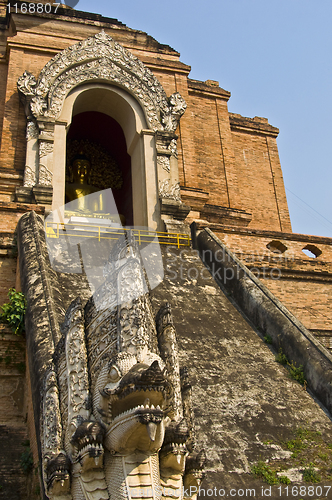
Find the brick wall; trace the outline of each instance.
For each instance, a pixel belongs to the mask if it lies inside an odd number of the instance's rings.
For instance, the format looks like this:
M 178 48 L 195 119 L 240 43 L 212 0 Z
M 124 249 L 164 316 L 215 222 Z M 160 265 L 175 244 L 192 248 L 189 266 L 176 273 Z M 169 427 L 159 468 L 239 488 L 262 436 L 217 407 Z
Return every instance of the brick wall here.
M 220 228 L 214 232 L 263 282 L 306 327 L 315 333 L 328 348 L 332 347 L 332 319 L 330 313 L 332 305 L 332 238 L 320 237 L 279 232 L 259 231 L 252 231 L 248 229 L 226 228 L 222 231 Z M 281 242 L 286 249 L 281 253 L 276 253 L 267 247 L 272 242 Z M 302 250 L 308 246 L 313 250 L 321 252 L 317 257 L 306 255 Z
M 16 279 L 17 259 L 5 257 L 0 257 L 0 306 L 5 303 L 8 302 L 8 298 L 7 294 L 9 289 L 15 287 L 16 283 Z
M 0 454 L 0 498 L 14 500 L 23 500 L 28 499 L 27 490 L 27 478 L 23 472 L 21 464 L 22 454 L 26 449 L 25 444 L 27 444 L 27 427 L 25 423 L 26 410 L 25 393 L 25 343 L 24 338 L 11 334 L 9 330 L 1 325 L 0 333 L 0 438 L 2 450 Z
M 252 220 L 250 226 L 263 229 L 281 230 L 279 215 L 273 180 L 270 167 L 266 138 L 258 135 L 253 137 L 246 133 L 233 132 L 232 136 L 234 148 L 236 167 L 238 175 L 238 186 L 241 199 L 241 207 L 252 214 Z

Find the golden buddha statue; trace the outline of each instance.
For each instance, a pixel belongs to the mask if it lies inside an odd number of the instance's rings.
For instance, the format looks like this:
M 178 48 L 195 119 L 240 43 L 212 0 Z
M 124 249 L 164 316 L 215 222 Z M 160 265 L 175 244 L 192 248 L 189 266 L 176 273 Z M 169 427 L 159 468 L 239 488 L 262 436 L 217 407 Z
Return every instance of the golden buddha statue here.
M 81 153 L 74 158 L 70 171 L 71 182 L 66 185 L 66 203 L 74 202 L 72 211 L 81 213 L 85 215 L 102 214 L 104 211 L 104 202 L 102 192 L 97 188 L 91 185 L 90 184 L 91 164 L 87 157 L 86 157 Z
M 65 195 L 66 204 L 70 204 L 68 207 L 70 213 L 86 217 L 95 217 L 112 219 L 117 220 L 120 218 L 121 223 L 125 225 L 125 219 L 122 215 L 106 213 L 106 197 L 109 190 L 102 190 L 90 184 L 91 170 L 91 164 L 89 160 L 83 153 L 79 153 L 74 159 L 70 168 L 70 182 L 66 184 Z M 117 211 L 112 197 L 114 206 L 112 212 Z

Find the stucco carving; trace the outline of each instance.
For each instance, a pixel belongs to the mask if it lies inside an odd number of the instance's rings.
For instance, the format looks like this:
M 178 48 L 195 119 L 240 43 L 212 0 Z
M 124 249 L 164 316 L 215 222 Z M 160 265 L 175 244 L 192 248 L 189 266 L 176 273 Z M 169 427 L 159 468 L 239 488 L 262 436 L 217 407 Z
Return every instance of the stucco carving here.
M 22 76 L 18 79 L 17 85 L 18 89 L 23 95 L 28 96 L 35 96 L 36 90 L 37 81 L 33 74 L 29 72 L 25 71 Z
M 48 62 L 42 70 L 37 80 L 32 73 L 26 72 L 18 79 L 17 86 L 25 108 L 25 113 L 29 120 L 33 117 L 41 127 L 39 139 L 39 159 L 53 152 L 54 132 L 54 122 L 60 116 L 65 100 L 70 92 L 78 86 L 92 82 L 100 82 L 121 87 L 133 96 L 141 106 L 147 121 L 148 128 L 165 135 L 166 154 L 157 154 L 158 163 L 165 171 L 170 172 L 170 165 L 169 156 L 177 156 L 176 140 L 172 140 L 179 121 L 186 108 L 186 103 L 179 93 L 174 93 L 168 98 L 162 86 L 150 70 L 136 57 L 129 51 L 116 42 L 103 31 L 60 52 Z M 27 128 L 27 141 L 37 137 L 38 131 L 31 120 Z M 32 177 L 28 171 L 26 176 L 30 185 Z M 47 164 L 52 169 L 52 159 Z M 49 185 L 49 176 L 47 182 L 42 184 Z
M 24 187 L 31 187 L 35 186 L 36 182 L 36 174 L 34 170 L 29 166 L 25 166 L 24 175 L 24 179 L 23 183 Z
M 180 185 L 179 182 L 175 183 L 174 185 L 170 185 L 170 180 L 166 179 L 162 181 L 159 181 L 159 194 L 160 198 L 172 199 L 176 201 L 181 201 L 180 189 Z
M 38 184 L 44 186 L 52 186 L 52 181 L 53 175 L 46 166 L 42 165 L 39 166 Z
M 27 124 L 26 133 L 26 137 L 27 141 L 31 140 L 32 139 L 37 139 L 39 134 L 38 128 L 34 121 L 29 121 Z
M 46 376 L 43 406 L 43 474 L 46 491 L 50 499 L 94 500 L 99 499 L 111 500 L 184 498 L 183 491 L 184 484 L 199 486 L 202 476 L 203 462 L 194 451 L 192 412 L 190 394 L 190 386 L 180 370 L 175 329 L 169 303 L 162 307 L 154 320 L 138 251 L 133 236 L 129 233 L 115 244 L 105 270 L 105 284 L 96 291 L 83 310 L 79 297 L 74 301 L 67 311 L 62 330 L 63 336 L 56 349 L 54 366 Z
M 47 104 L 44 99 L 40 96 L 34 96 L 32 100 L 31 101 L 30 106 L 32 114 L 36 117 L 38 117 L 42 116 L 44 112 L 47 108 Z
M 157 160 L 158 165 L 167 172 L 170 172 L 170 160 L 168 156 L 158 155 Z
M 182 96 L 178 92 L 171 95 L 169 99 L 169 107 L 167 113 L 163 114 L 162 121 L 165 127 L 166 131 L 174 132 L 176 129 L 179 121 L 181 117 L 184 113 L 187 107 L 186 103 Z
M 177 158 L 178 154 L 177 153 L 177 141 L 176 139 L 172 139 L 170 143 L 169 148 L 170 152 Z
M 96 80 L 118 85 L 129 91 L 136 98 L 143 108 L 150 127 L 155 130 L 175 131 L 178 122 L 186 107 L 185 101 L 177 92 L 168 99 L 161 85 L 154 75 L 140 60 L 102 31 L 96 35 L 72 46 L 59 53 L 47 63 L 41 72 L 37 82 L 31 73 L 25 72 L 18 82 L 18 90 L 29 99 L 32 114 L 37 118 L 43 117 L 58 118 L 65 99 L 69 92 L 80 84 Z
M 53 143 L 48 142 L 40 141 L 39 146 L 39 157 L 42 158 L 53 152 Z
M 158 132 L 156 137 L 157 159 L 158 163 L 162 168 L 168 172 L 170 171 L 170 158 L 173 157 L 177 158 L 178 154 L 177 153 L 177 137 L 174 133 L 170 133 L 166 131 L 162 132 Z

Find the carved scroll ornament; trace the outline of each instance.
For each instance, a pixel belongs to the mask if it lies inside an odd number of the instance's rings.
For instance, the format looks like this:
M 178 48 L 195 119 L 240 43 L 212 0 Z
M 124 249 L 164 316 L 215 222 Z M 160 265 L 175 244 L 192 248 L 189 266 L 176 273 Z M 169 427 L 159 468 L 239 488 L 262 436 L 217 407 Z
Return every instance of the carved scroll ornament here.
M 38 139 L 39 133 L 38 128 L 34 121 L 29 121 L 27 124 L 26 133 L 26 137 L 27 141 L 34 139 Z
M 181 201 L 180 188 L 180 184 L 178 183 L 173 184 L 175 185 L 170 185 L 170 181 L 167 179 L 164 180 L 159 182 L 159 197 L 161 198 L 172 199 L 176 201 Z
M 44 186 L 52 186 L 52 183 L 53 175 L 47 167 L 43 165 L 40 165 L 39 167 L 38 184 Z
M 36 182 L 36 174 L 34 170 L 31 167 L 27 166 L 26 166 L 24 172 L 24 179 L 23 183 L 24 187 L 31 187 L 35 186 Z

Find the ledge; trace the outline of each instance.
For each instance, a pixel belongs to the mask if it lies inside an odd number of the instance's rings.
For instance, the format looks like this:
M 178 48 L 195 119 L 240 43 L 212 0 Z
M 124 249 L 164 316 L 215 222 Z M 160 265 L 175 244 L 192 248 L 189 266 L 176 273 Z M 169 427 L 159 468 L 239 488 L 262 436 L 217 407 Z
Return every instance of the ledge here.
M 187 75 L 191 72 L 191 66 L 181 62 L 182 61 L 175 60 L 163 59 L 159 57 L 153 57 L 139 54 L 138 58 L 152 71 L 158 69 L 162 71 L 175 71 L 183 73 Z M 136 49 L 131 48 L 132 52 L 134 53 Z
M 181 199 L 191 207 L 191 210 L 196 210 L 200 211 L 206 203 L 209 197 L 209 193 L 204 191 L 200 189 L 184 187 L 180 186 L 181 192 Z
M 2 29 L 9 26 L 11 17 L 20 24 L 20 18 L 24 20 L 25 24 L 29 18 L 34 18 L 38 20 L 44 19 L 48 21 L 53 20 L 57 20 L 81 23 L 79 24 L 94 25 L 100 29 L 114 29 L 133 34 L 133 41 L 138 45 L 134 48 L 144 48 L 142 49 L 167 54 L 171 54 L 179 57 L 181 54 L 168 45 L 159 43 L 155 38 L 140 30 L 133 29 L 127 26 L 123 23 L 114 18 L 105 17 L 99 14 L 81 11 L 69 8 L 64 8 L 60 7 L 56 14 L 52 13 L 28 14 L 15 13 L 8 14 L 8 10 L 5 18 L 1 17 L 0 22 Z M 17 2 L 19 8 L 24 3 L 19 0 Z M 137 40 L 143 36 L 145 40 Z M 11 41 L 14 42 L 16 38 L 12 38 Z M 20 31 L 19 26 L 18 27 L 17 31 Z
M 0 211 L 4 212 L 23 213 L 34 211 L 39 214 L 43 215 L 45 212 L 45 207 L 41 206 L 42 205 L 28 204 L 13 202 L 1 202 L 0 200 Z
M 197 229 L 202 229 L 209 228 L 214 231 L 227 233 L 231 233 L 246 236 L 256 236 L 266 238 L 285 240 L 289 240 L 305 242 L 311 242 L 323 244 L 332 245 L 332 238 L 330 237 L 308 235 L 297 233 L 290 233 L 257 229 L 234 226 L 215 223 L 211 223 L 197 222 Z
M 217 97 L 224 99 L 228 101 L 231 95 L 231 93 L 221 88 L 217 85 L 213 85 L 197 80 L 188 79 L 188 90 L 191 91 L 195 91 L 208 96 Z
M 232 131 L 245 132 L 253 134 L 253 132 L 260 135 L 270 136 L 276 138 L 279 133 L 279 129 L 269 124 L 267 118 L 257 117 L 252 118 L 244 117 L 238 114 L 229 113 L 230 126 Z
M 252 214 L 244 210 L 214 205 L 205 204 L 201 211 L 200 215 L 202 219 L 206 219 L 213 224 L 218 224 L 222 221 L 227 224 L 227 222 L 235 224 L 239 226 L 247 226 L 251 222 L 252 218 Z

